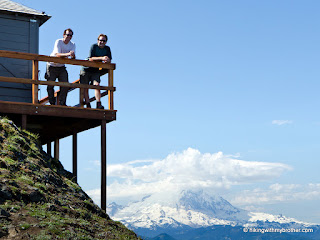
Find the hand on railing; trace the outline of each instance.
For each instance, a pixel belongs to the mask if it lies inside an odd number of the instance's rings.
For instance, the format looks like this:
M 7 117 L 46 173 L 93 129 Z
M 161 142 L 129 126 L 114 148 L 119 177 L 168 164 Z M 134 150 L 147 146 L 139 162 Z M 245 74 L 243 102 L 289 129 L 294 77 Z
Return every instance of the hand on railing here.
M 107 56 L 104 56 L 100 57 L 92 57 L 87 60 L 92 61 L 102 61 L 102 63 L 111 63 L 111 61 L 109 57 Z

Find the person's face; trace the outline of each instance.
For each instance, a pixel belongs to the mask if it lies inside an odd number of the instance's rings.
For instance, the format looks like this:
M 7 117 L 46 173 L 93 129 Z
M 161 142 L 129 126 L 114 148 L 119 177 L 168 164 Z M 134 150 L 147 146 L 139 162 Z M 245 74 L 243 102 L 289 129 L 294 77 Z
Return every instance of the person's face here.
M 101 35 L 98 39 L 98 47 L 103 48 L 106 44 L 106 38 L 102 36 Z
M 68 44 L 72 38 L 73 34 L 71 31 L 67 30 L 65 34 L 63 36 L 63 42 L 66 44 Z

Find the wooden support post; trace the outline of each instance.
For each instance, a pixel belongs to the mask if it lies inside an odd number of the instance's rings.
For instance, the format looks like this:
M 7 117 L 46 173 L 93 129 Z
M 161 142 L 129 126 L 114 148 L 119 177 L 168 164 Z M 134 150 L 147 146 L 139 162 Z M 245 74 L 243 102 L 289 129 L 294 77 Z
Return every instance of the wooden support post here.
M 36 84 L 32 84 L 32 103 L 34 104 L 38 104 L 38 85 Z M 39 65 L 37 60 L 36 60 L 31 61 L 33 62 L 33 66 L 32 79 L 34 80 L 38 80 L 38 72 L 39 66 L 37 65 Z
M 106 192 L 107 183 L 106 168 L 106 120 L 102 120 L 101 127 L 101 209 L 105 211 L 106 211 L 106 197 L 107 199 Z
M 79 88 L 79 97 L 80 107 L 84 107 L 84 100 L 85 102 L 84 97 L 84 93 L 85 89 L 81 88 Z
M 23 114 L 22 116 L 21 123 L 21 128 L 24 130 L 26 130 L 27 126 L 27 115 Z
M 54 142 L 54 157 L 55 159 L 59 159 L 59 139 L 56 139 Z
M 51 158 L 52 155 L 51 142 L 48 142 L 47 145 L 47 153 Z
M 59 105 L 60 103 L 59 96 L 60 98 L 60 90 L 57 94 L 56 99 L 56 105 Z
M 110 110 L 114 110 L 113 95 L 114 92 L 109 90 L 108 93 L 109 111 Z M 108 85 L 109 87 L 113 87 L 113 70 L 109 70 L 108 77 Z
M 73 178 L 76 183 L 77 181 L 77 133 L 74 133 L 73 136 Z

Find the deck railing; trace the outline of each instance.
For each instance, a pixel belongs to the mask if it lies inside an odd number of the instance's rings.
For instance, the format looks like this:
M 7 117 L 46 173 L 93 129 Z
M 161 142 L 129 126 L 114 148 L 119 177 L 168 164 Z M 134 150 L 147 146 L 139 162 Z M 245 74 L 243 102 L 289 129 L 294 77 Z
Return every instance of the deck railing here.
M 8 51 L 0 50 L 0 57 L 11 58 L 26 60 L 32 60 L 32 79 L 10 77 L 6 77 L 0 76 L 0 82 L 10 82 L 17 83 L 32 84 L 32 104 L 46 104 L 46 98 L 39 101 L 38 97 L 39 85 L 48 85 L 53 86 L 68 87 L 72 90 L 75 89 L 79 89 L 79 104 L 75 106 L 84 107 L 84 89 L 94 89 L 105 90 L 105 92 L 102 92 L 101 97 L 108 95 L 108 106 L 109 110 L 114 110 L 114 103 L 113 94 L 116 89 L 113 85 L 113 72 L 117 66 L 112 63 L 106 63 L 84 60 L 73 59 L 54 57 L 43 55 L 28 53 Z M 38 79 L 39 65 L 39 61 L 47 62 L 51 62 L 63 64 L 67 64 L 99 68 L 108 69 L 108 86 L 96 86 L 84 84 L 80 84 L 78 80 L 72 83 L 57 82 L 49 81 L 43 81 Z M 96 99 L 91 97 L 90 101 L 94 101 Z

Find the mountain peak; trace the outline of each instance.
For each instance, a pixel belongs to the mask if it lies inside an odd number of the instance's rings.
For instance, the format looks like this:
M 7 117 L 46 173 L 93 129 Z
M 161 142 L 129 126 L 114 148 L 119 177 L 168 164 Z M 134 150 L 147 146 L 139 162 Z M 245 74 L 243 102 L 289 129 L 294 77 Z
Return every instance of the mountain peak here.
M 142 201 L 131 203 L 122 209 L 113 207 L 109 204 L 108 209 L 108 213 L 116 220 L 123 221 L 126 225 L 134 227 L 142 227 L 153 228 L 157 226 L 174 226 L 185 225 L 193 227 L 209 226 L 217 224 L 224 225 L 234 225 L 236 220 L 247 221 L 249 217 L 246 211 L 234 207 L 227 201 L 220 197 L 212 196 L 201 190 L 197 191 L 193 190 L 184 190 L 180 192 L 175 192 L 157 193 L 143 198 Z
M 221 217 L 221 214 L 225 214 L 226 213 L 230 215 L 232 215 L 240 213 L 239 209 L 233 206 L 227 201 L 221 197 L 219 196 L 211 196 L 203 191 L 204 190 L 193 191 L 189 190 L 185 190 L 181 192 L 179 201 L 179 205 L 187 210 L 199 211 L 200 212 L 205 213 L 209 215 L 217 217 Z

